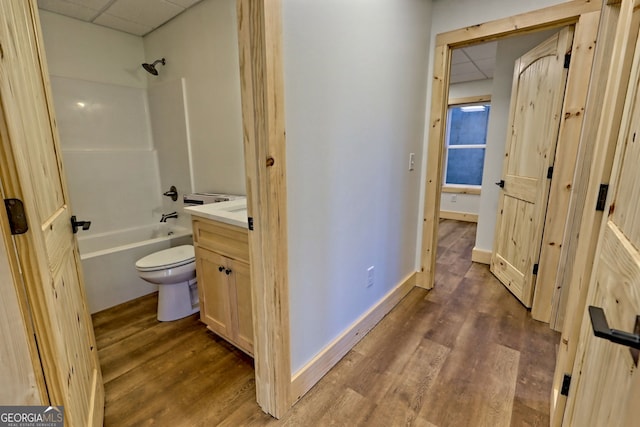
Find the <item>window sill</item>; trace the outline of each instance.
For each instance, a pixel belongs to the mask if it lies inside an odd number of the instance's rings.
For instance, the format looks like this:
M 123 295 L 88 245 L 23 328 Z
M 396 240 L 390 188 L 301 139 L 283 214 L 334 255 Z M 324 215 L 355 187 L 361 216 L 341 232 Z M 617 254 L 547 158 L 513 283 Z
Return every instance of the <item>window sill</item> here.
M 475 187 L 455 186 L 442 186 L 442 193 L 455 193 L 460 194 L 481 195 L 481 187 Z

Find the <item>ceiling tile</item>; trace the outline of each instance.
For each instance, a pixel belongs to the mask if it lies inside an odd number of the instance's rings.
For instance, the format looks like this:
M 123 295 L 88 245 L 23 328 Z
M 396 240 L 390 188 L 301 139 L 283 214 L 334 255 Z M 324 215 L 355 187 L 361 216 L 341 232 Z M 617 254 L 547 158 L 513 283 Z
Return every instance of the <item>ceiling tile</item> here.
M 465 63 L 456 64 L 451 70 L 451 75 L 461 75 L 466 74 L 477 73 L 479 72 L 475 65 L 473 63 L 469 62 L 465 62 Z
M 38 5 L 41 9 L 89 22 L 93 22 L 103 26 L 137 35 L 144 35 L 155 29 L 202 0 L 38 0 Z
M 94 22 L 94 23 L 125 32 L 136 35 L 141 36 L 148 33 L 148 32 L 152 31 L 153 27 L 130 21 L 106 13 L 102 13 Z
M 41 9 L 56 13 L 87 22 L 91 21 L 99 13 L 101 9 L 100 7 L 93 7 L 89 6 L 89 2 L 87 5 L 77 4 L 70 1 L 62 0 L 38 0 L 38 7 Z
M 495 58 L 492 58 L 488 59 L 484 59 L 475 61 L 476 66 L 485 74 L 488 76 L 486 77 L 492 77 L 495 66 Z
M 461 63 L 465 62 L 469 62 L 469 60 L 467 56 L 462 52 L 462 49 L 456 49 L 452 51 L 452 65 L 460 64 Z
M 497 42 L 489 42 L 464 48 L 465 52 L 473 61 L 483 59 L 492 58 L 496 57 L 497 46 Z
M 161 25 L 183 11 L 184 8 L 163 0 L 116 0 L 104 13 L 151 28 L 155 28 Z

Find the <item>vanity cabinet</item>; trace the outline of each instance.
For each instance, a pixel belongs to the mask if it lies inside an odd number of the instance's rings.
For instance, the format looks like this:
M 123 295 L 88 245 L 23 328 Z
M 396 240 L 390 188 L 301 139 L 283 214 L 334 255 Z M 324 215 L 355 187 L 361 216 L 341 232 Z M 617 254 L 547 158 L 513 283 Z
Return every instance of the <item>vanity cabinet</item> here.
M 227 340 L 248 354 L 253 356 L 253 328 L 248 239 L 248 230 L 240 227 L 206 219 L 194 217 L 193 224 L 196 265 L 200 303 L 200 317 L 210 330 Z

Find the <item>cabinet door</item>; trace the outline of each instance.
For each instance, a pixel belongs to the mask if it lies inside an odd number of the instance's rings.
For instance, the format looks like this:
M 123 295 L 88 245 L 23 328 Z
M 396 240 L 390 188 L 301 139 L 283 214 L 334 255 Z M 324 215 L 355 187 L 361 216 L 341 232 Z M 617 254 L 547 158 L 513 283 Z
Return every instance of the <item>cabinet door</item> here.
M 228 277 L 224 271 L 227 267 L 227 258 L 208 250 L 196 247 L 196 264 L 198 285 L 200 297 L 201 319 L 214 332 L 226 338 L 230 337 L 232 332 L 231 327 L 231 317 L 230 310 L 231 302 L 229 296 L 229 284 Z
M 248 353 L 253 355 L 253 331 L 252 308 L 252 299 L 249 264 L 235 260 L 228 260 L 232 274 L 228 277 L 231 282 L 232 298 L 235 298 L 235 304 L 231 306 L 237 309 L 231 311 L 234 316 L 233 323 L 235 327 L 234 334 L 234 340 L 238 346 Z

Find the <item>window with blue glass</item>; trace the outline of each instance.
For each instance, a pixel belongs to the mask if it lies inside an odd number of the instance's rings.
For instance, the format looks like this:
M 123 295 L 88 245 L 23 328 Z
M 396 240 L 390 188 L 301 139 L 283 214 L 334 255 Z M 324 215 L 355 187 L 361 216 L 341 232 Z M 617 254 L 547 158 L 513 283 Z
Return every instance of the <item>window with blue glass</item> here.
M 482 176 L 486 144 L 487 128 L 490 110 L 490 103 L 455 105 L 449 107 L 446 134 L 446 157 L 444 173 L 444 185 L 480 186 L 482 182 Z

